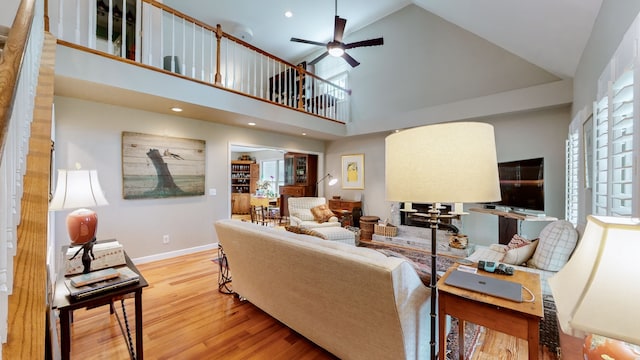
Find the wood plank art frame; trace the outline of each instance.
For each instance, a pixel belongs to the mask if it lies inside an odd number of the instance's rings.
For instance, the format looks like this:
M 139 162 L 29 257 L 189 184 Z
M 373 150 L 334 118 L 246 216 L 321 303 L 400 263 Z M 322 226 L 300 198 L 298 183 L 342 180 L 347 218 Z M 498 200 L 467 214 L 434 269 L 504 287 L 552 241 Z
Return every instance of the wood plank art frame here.
M 131 132 L 122 132 L 122 157 L 123 199 L 140 199 L 197 196 L 204 195 L 205 175 L 205 157 L 206 141 L 200 140 L 153 135 Z
M 355 154 L 351 155 L 344 155 L 341 157 L 342 161 L 342 184 L 342 189 L 364 189 L 364 154 Z

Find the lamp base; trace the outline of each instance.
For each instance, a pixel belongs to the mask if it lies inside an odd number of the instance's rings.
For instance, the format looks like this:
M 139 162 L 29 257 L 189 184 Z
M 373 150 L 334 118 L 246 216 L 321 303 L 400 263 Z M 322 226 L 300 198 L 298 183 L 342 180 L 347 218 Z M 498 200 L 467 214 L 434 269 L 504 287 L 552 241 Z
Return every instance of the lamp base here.
M 72 245 L 81 245 L 96 239 L 95 237 L 98 221 L 96 212 L 89 209 L 78 209 L 68 214 L 66 220 L 67 228 L 71 244 Z
M 80 253 L 81 249 L 83 252 L 82 257 L 83 269 L 83 273 L 89 273 L 91 270 L 91 265 L 92 259 L 96 259 L 93 253 L 93 247 L 96 241 L 94 236 L 93 239 L 83 244 L 74 255 L 68 260 L 72 260 Z
M 583 350 L 584 359 L 599 359 L 634 360 L 640 358 L 640 346 L 633 345 L 631 344 L 597 335 L 591 334 L 586 337 Z

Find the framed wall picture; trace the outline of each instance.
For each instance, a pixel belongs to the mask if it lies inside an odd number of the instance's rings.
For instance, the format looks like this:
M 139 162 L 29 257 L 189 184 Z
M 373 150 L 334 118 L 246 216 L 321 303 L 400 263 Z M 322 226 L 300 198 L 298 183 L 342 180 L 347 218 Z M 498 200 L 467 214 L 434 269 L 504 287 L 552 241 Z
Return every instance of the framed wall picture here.
M 122 132 L 122 155 L 123 199 L 140 199 L 197 196 L 204 195 L 205 173 L 205 148 L 206 144 L 204 140 L 191 139 L 152 135 L 130 132 Z
M 352 155 L 342 155 L 342 189 L 364 189 L 364 154 L 356 154 Z
M 593 167 L 593 155 L 594 139 L 593 134 L 594 130 L 593 125 L 593 115 L 590 115 L 587 119 L 583 124 L 584 164 L 584 181 L 586 189 L 590 189 L 592 185 Z

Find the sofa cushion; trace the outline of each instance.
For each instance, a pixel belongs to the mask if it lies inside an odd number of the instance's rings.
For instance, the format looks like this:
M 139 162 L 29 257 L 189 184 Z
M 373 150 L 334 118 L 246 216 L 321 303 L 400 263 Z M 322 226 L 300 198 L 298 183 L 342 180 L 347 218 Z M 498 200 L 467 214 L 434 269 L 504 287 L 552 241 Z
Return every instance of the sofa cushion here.
M 327 222 L 330 218 L 334 216 L 334 214 L 329 208 L 326 204 L 322 204 L 311 208 L 311 212 L 313 216 L 315 221 L 319 223 Z
M 525 263 L 531 258 L 535 251 L 538 244 L 537 238 L 533 240 L 524 242 L 520 246 L 507 250 L 502 260 L 502 262 L 513 265 L 520 265 Z
M 528 261 L 528 265 L 536 268 L 551 271 L 558 271 L 566 264 L 576 245 L 578 236 L 577 232 L 571 223 L 565 220 L 558 220 L 547 225 L 541 232 L 539 238 L 539 243 L 533 257 Z

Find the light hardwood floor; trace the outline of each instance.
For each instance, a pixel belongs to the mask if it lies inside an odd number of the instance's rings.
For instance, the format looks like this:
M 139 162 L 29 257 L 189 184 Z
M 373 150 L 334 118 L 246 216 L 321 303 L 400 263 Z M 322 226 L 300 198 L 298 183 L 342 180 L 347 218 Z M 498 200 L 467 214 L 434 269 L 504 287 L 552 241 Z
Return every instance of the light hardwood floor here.
M 336 359 L 333 356 L 247 302 L 241 302 L 234 296 L 219 293 L 217 287 L 218 265 L 211 260 L 217 257 L 217 251 L 207 251 L 141 265 L 139 269 L 151 285 L 143 291 L 144 355 L 145 359 Z M 128 359 L 126 343 L 120 332 L 116 318 L 110 314 L 107 306 L 74 312 L 74 322 L 72 326 L 72 359 Z M 477 350 L 474 359 L 526 359 L 526 342 L 497 332 L 488 331 L 484 346 Z M 125 308 L 130 316 L 133 335 L 133 299 L 127 299 Z M 543 354 L 541 359 L 550 360 L 549 354 Z M 118 302 L 117 311 L 121 314 L 122 310 Z

